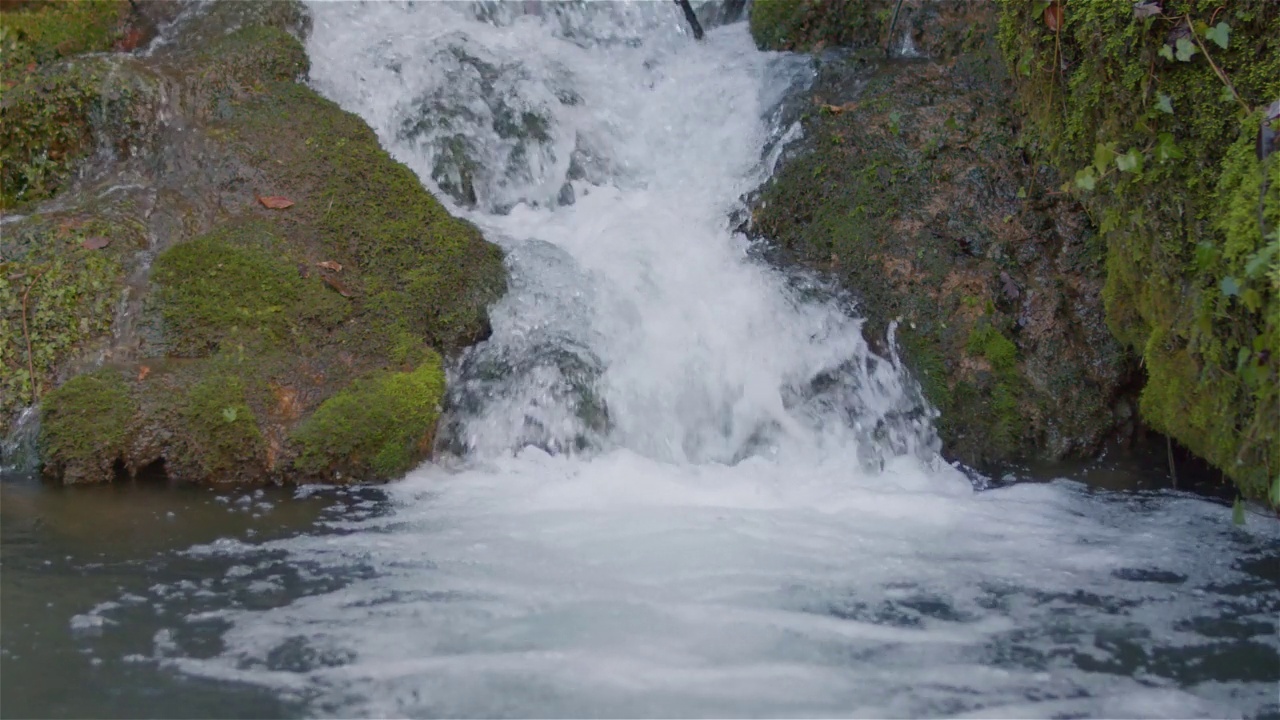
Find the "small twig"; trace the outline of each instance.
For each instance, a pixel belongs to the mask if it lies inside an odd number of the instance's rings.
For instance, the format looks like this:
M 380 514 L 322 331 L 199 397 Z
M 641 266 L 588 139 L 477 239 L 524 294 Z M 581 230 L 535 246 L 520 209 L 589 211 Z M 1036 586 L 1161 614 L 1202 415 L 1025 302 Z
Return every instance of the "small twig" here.
M 1191 20 L 1190 13 L 1184 17 L 1192 38 L 1200 49 L 1218 77 L 1230 91 L 1233 97 L 1240 105 L 1246 114 L 1250 113 L 1251 109 L 1241 98 L 1225 74 L 1213 60 L 1206 47 L 1199 37 Z
M 1172 448 L 1172 442 L 1170 437 L 1166 435 L 1167 456 L 1172 482 L 1174 489 L 1177 489 L 1178 483 L 1175 463 Z
M 22 324 L 27 353 L 28 375 L 31 384 L 32 404 L 36 405 L 39 401 L 38 383 L 34 371 L 33 354 L 27 319 L 29 293 L 45 272 L 47 267 L 36 274 L 23 292 L 22 301 Z

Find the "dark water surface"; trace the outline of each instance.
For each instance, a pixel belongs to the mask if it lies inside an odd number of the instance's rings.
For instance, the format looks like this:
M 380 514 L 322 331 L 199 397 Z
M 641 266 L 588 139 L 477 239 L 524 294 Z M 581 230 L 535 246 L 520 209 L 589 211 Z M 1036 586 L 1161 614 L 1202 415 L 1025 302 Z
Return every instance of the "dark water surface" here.
M 233 540 L 254 544 L 302 532 L 323 533 L 325 518 L 360 516 L 377 507 L 383 495 L 377 488 L 333 489 L 300 498 L 288 489 L 216 490 L 145 483 L 73 488 L 49 487 L 28 476 L 0 479 L 0 715 L 7 717 L 154 717 L 165 718 L 301 716 L 304 708 L 253 686 L 204 680 L 166 669 L 152 661 L 157 635 L 173 625 L 176 613 L 199 612 L 199 601 L 169 608 L 154 601 L 160 585 L 203 588 L 209 606 L 258 607 L 282 604 L 301 594 L 333 587 L 341 578 L 302 578 L 296 568 L 280 567 L 281 584 L 269 593 L 251 588 L 254 578 L 227 574 L 234 562 L 225 558 L 184 556 L 180 551 L 197 544 Z M 190 640 L 218 646 L 217 627 L 209 627 L 205 637 Z M 109 621 L 95 613 L 113 610 Z
M 342 707 L 316 704 L 308 693 L 282 693 L 267 686 L 183 672 L 165 657 L 212 658 L 225 652 L 223 611 L 254 613 L 281 609 L 302 598 L 337 594 L 352 582 L 377 582 L 381 570 L 359 562 L 309 563 L 270 546 L 272 540 L 303 535 L 343 542 L 356 524 L 393 512 L 384 488 L 325 489 L 310 494 L 281 489 L 215 490 L 145 484 L 87 488 L 50 488 L 30 478 L 9 478 L 0 483 L 0 710 L 4 717 L 285 717 L 342 713 Z M 1132 583 L 1218 595 L 1213 614 L 1182 618 L 1176 626 L 1207 641 L 1194 646 L 1162 643 L 1134 623 L 1095 633 L 1084 641 L 1069 628 L 1076 614 L 1099 612 L 1122 619 L 1134 602 L 1085 590 L 990 588 L 984 604 L 1029 603 L 1057 609 L 1033 635 L 1063 633 L 1048 651 L 1023 628 L 988 643 L 980 662 L 996 667 L 1052 669 L 1059 661 L 1092 674 L 1153 676 L 1182 687 L 1239 687 L 1243 702 L 1222 707 L 1222 716 L 1277 717 L 1280 703 L 1264 701 L 1247 687 L 1280 687 L 1280 656 L 1275 619 L 1280 607 L 1280 545 L 1242 532 L 1234 556 L 1219 559 L 1232 567 L 1234 583 L 1192 588 L 1186 575 L 1163 568 L 1130 568 L 1113 574 L 1117 586 Z M 834 619 L 893 628 L 966 621 L 948 599 L 923 596 L 875 606 L 853 601 L 829 603 L 821 612 Z M 1122 505 L 1138 524 L 1145 509 L 1158 513 L 1161 497 L 1183 495 L 1172 490 L 1115 492 L 1107 487 L 1165 486 L 1169 479 L 1160 471 L 1140 471 L 1123 461 L 1074 468 L 1076 476 L 1101 480 L 1096 503 Z M 355 657 L 325 657 L 299 638 L 278 645 L 259 667 L 265 671 L 300 673 L 353 661 Z M 1069 707 L 1040 706 L 994 708 L 994 715 L 1077 716 Z M 423 711 L 412 714 L 554 714 L 531 704 L 501 712 Z M 966 706 L 941 704 L 931 714 L 959 714 Z M 1224 533 L 1229 531 L 1230 509 L 1220 507 Z M 566 703 L 564 715 L 593 714 Z M 691 714 L 709 715 L 708 708 L 686 705 Z M 629 714 L 600 705 L 597 714 Z M 1275 521 L 1251 514 L 1251 524 Z M 1160 714 L 1156 704 L 1136 714 Z M 499 707 L 478 701 L 476 709 Z

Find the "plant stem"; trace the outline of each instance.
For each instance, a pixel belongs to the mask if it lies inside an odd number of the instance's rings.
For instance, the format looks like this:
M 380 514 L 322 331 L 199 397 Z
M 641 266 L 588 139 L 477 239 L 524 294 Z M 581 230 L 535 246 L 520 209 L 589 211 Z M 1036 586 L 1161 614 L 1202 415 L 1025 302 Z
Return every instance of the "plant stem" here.
M 1250 113 L 1251 109 L 1241 98 L 1225 74 L 1213 60 L 1207 49 L 1206 45 L 1202 42 L 1196 31 L 1189 14 L 1188 14 L 1185 19 L 1192 38 L 1196 43 L 1218 77 L 1230 91 L 1233 97 L 1240 105 L 1246 114 Z
M 38 382 L 34 374 L 33 355 L 27 319 L 28 309 L 28 297 L 31 290 L 39 280 L 46 270 L 42 270 L 36 274 L 23 292 L 22 301 L 22 324 L 27 353 L 28 377 L 31 383 L 32 405 L 38 404 L 39 398 Z

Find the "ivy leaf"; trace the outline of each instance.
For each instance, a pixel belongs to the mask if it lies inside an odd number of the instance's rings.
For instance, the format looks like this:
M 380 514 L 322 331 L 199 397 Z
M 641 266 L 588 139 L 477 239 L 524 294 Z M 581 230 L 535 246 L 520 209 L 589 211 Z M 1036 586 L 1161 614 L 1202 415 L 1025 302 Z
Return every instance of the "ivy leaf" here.
M 1158 55 L 1159 55 L 1172 63 L 1175 59 L 1172 47 L 1166 43 L 1159 48 Z
M 1099 143 L 1095 145 L 1094 162 L 1094 169 L 1100 174 L 1105 172 L 1117 155 L 1114 148 L 1114 143 Z
M 1179 37 L 1176 42 L 1176 56 L 1178 61 L 1183 62 L 1189 62 L 1196 53 L 1197 49 L 1192 41 L 1185 37 Z
M 1195 257 L 1194 261 L 1196 269 L 1201 272 L 1208 270 L 1211 266 L 1217 262 L 1220 256 L 1220 251 L 1212 244 L 1204 241 L 1197 243 L 1195 251 Z
M 1076 173 L 1074 180 L 1076 187 L 1088 191 L 1094 190 L 1096 186 L 1096 179 L 1092 167 L 1085 167 Z
M 1237 371 L 1242 370 L 1251 357 L 1251 350 L 1247 347 L 1241 347 L 1237 354 Z
M 238 413 L 235 407 L 227 407 L 222 410 L 222 417 L 228 424 L 236 421 Z
M 1156 107 L 1161 111 L 1167 114 L 1174 114 L 1170 96 L 1163 93 L 1158 93 Z
M 1280 244 L 1272 243 L 1261 249 L 1252 256 L 1246 264 L 1245 269 L 1246 276 L 1250 278 L 1256 278 L 1264 273 L 1278 253 L 1280 255 Z
M 1133 7 L 1134 16 L 1138 18 L 1146 18 L 1160 15 L 1162 11 L 1158 2 L 1149 1 L 1145 2 L 1138 0 Z
M 1240 293 L 1240 285 L 1237 279 L 1231 276 L 1227 276 L 1222 279 L 1220 283 L 1220 290 L 1224 297 L 1237 297 Z
M 1118 155 L 1115 159 L 1117 166 L 1121 172 L 1141 172 L 1142 166 L 1142 156 L 1135 147 L 1123 155 Z
M 1211 40 L 1220 46 L 1224 50 L 1228 48 L 1229 44 L 1231 29 L 1227 23 L 1220 22 L 1215 26 L 1204 31 L 1204 35 L 1207 39 Z
M 1156 146 L 1155 150 L 1157 159 L 1163 162 L 1170 160 L 1181 159 L 1186 156 L 1177 145 L 1172 134 L 1173 133 L 1158 133 Z
M 1240 300 L 1249 312 L 1255 312 L 1262 307 L 1262 298 L 1260 293 L 1256 290 L 1252 288 L 1245 288 L 1241 294 Z

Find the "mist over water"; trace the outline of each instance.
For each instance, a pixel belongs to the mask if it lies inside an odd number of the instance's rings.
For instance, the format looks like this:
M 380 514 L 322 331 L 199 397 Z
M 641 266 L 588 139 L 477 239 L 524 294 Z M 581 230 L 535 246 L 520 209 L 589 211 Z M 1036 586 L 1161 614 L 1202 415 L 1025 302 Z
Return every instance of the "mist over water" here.
M 314 87 L 371 124 L 387 148 L 507 252 L 512 290 L 492 311 L 493 337 L 458 360 L 442 434 L 442 461 L 386 488 L 388 510 L 329 523 L 326 531 L 255 545 L 220 543 L 188 549 L 186 557 L 222 557 L 245 576 L 284 564 L 343 579 L 266 608 L 235 602 L 215 611 L 183 612 L 149 659 L 188 675 L 253 684 L 323 716 L 760 716 L 764 715 L 1235 716 L 1277 712 L 1280 535 L 1271 522 L 1236 529 L 1220 507 L 1178 494 L 1103 494 L 1066 481 L 979 493 L 939 457 L 929 409 L 895 360 L 869 351 L 853 305 L 812 279 L 756 262 L 729 222 L 743 195 L 766 179 L 779 146 L 781 101 L 810 79 L 803 59 L 756 52 L 743 23 L 714 29 L 695 44 L 673 2 L 447 3 L 315 3 L 309 49 Z M 153 602 L 180 609 L 205 590 L 169 583 L 153 589 Z M 183 644 L 186 632 L 209 622 L 221 628 L 215 648 Z

